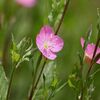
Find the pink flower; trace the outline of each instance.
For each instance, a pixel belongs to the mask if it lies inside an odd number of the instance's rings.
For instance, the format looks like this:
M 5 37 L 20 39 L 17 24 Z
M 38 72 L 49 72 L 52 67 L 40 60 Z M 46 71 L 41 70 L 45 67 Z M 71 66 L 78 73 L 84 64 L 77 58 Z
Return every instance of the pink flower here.
M 92 59 L 95 47 L 95 44 L 91 43 L 92 44 L 89 43 L 86 48 L 85 51 L 85 59 L 87 63 L 90 63 Z M 83 49 L 85 41 L 84 39 L 85 38 L 81 38 L 81 43 Z M 100 48 L 98 46 L 96 54 L 97 56 L 100 52 Z M 100 64 L 100 58 L 96 63 Z
M 23 6 L 28 8 L 32 7 L 36 4 L 36 0 L 16 0 L 17 3 Z
M 57 56 L 57 52 L 61 51 L 64 45 L 64 43 L 62 39 L 57 35 L 56 36 L 53 30 L 50 26 L 46 25 L 48 26 L 43 26 L 40 31 L 41 32 L 37 35 L 36 40 L 36 42 L 37 46 L 42 53 L 45 57 L 51 60 L 54 60 Z

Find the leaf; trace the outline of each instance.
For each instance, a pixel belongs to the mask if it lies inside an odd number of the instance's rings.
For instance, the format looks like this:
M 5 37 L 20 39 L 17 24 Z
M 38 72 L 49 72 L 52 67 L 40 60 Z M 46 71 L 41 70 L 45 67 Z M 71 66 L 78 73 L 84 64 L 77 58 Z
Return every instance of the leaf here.
M 94 83 L 93 85 L 94 81 L 92 78 L 88 81 L 90 82 L 87 82 L 87 84 L 86 88 L 84 92 L 85 94 L 84 93 L 85 97 L 84 99 L 87 100 L 94 100 L 92 98 L 94 90 L 95 90 Z
M 12 60 L 14 62 L 18 62 L 20 58 L 20 55 L 13 50 L 11 50 Z
M 68 83 L 69 87 L 74 88 L 76 87 L 72 84 L 71 80 L 68 80 Z
M 86 31 L 86 36 L 84 45 L 83 50 L 84 48 L 84 52 L 86 48 L 88 43 L 90 40 L 92 33 L 92 25 L 90 25 L 90 26 L 87 32 Z
M 58 79 L 55 78 L 52 83 L 51 86 L 55 88 L 58 82 Z
M 7 91 L 8 87 L 8 81 L 5 75 L 5 73 L 2 66 L 0 64 L 0 100 L 6 100 Z
M 56 63 L 53 61 L 52 61 L 48 63 L 45 68 L 44 71 L 46 78 L 46 84 L 50 84 L 49 83 L 54 81 L 54 78 L 56 78 Z
M 61 19 L 63 11 L 64 4 L 66 0 L 52 0 L 52 8 L 50 13 L 48 17 L 49 23 L 52 27 L 54 27 L 58 24 L 60 19 Z
M 76 53 L 78 54 L 78 56 L 81 67 L 83 66 L 83 62 L 84 54 L 83 56 L 80 52 Z
M 57 93 L 62 90 L 66 85 L 67 87 L 68 82 L 65 82 L 65 83 L 60 86 L 60 87 L 56 89 L 55 93 Z
M 37 88 L 36 94 L 33 98 L 33 100 L 47 100 L 48 97 L 56 87 L 58 82 L 58 80 L 56 74 L 56 65 L 54 61 L 51 61 L 47 63 L 43 72 L 43 76 L 40 81 L 38 86 L 38 90 Z
M 21 41 L 18 42 L 20 43 L 16 43 L 14 39 L 14 37 L 12 34 L 12 43 L 11 52 L 11 56 L 13 63 L 17 63 L 19 65 L 20 64 L 25 61 L 28 61 L 29 63 L 29 61 L 33 55 L 32 56 L 33 51 L 34 53 L 36 49 L 34 51 L 33 46 L 33 44 L 31 39 L 29 38 L 24 37 Z M 18 66 L 15 68 L 20 67 Z
M 26 41 L 26 40 L 25 36 L 17 45 L 17 48 L 20 49 L 25 41 Z

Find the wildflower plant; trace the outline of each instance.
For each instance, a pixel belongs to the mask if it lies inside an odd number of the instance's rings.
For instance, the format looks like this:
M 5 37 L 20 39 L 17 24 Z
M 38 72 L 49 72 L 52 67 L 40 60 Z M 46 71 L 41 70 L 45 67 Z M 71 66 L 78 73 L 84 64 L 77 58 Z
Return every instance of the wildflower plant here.
M 62 36 L 58 34 L 64 18 L 69 6 L 70 0 L 52 0 L 52 3 L 51 10 L 46 17 L 48 21 L 42 25 L 40 29 L 38 30 L 38 34 L 36 34 L 35 41 L 33 41 L 33 38 L 29 36 L 26 36 L 19 41 L 16 41 L 16 37 L 12 32 L 12 31 L 17 22 L 20 17 L 21 16 L 15 15 L 14 18 L 17 19 L 13 21 L 8 19 L 7 21 L 11 24 L 9 31 L 11 33 L 6 36 L 8 36 L 6 42 L 6 43 L 4 51 L 3 60 L 1 64 L 0 65 L 0 100 L 9 100 L 11 99 L 12 85 L 14 78 L 15 73 L 19 67 L 23 67 L 21 65 L 25 62 L 27 62 L 27 67 L 30 67 L 31 64 L 31 69 L 30 74 L 31 72 L 30 84 L 29 84 L 25 100 L 52 100 L 58 92 L 60 92 L 63 88 L 68 86 L 72 88 L 74 91 L 76 95 L 75 100 L 92 100 L 92 95 L 95 90 L 94 81 L 95 74 L 100 71 L 100 69 L 95 72 L 92 70 L 95 65 L 96 64 L 100 64 L 100 49 L 99 45 L 100 39 L 100 14 L 98 9 L 98 13 L 97 32 L 98 30 L 97 36 L 96 43 L 90 43 L 90 41 L 92 33 L 92 27 L 90 27 L 85 37 L 86 38 L 81 37 L 80 40 L 81 51 L 79 52 L 78 53 L 79 60 L 75 65 L 71 73 L 62 85 L 61 81 L 63 81 L 58 77 L 56 60 L 60 51 L 64 49 L 64 45 L 67 42 L 63 40 Z M 16 4 L 18 4 L 22 6 L 30 9 L 36 4 L 37 0 L 16 0 Z M 6 63 L 6 56 L 9 57 L 9 62 L 11 67 L 10 76 L 6 73 L 5 68 L 6 64 L 8 66 Z
M 100 18 L 99 9 L 98 12 L 98 16 L 97 31 L 97 37 L 96 44 L 92 43 L 90 43 L 90 41 L 92 33 L 92 27 L 90 27 L 88 31 L 86 36 L 86 40 L 85 41 L 83 37 L 81 37 L 80 42 L 81 45 L 83 50 L 82 51 L 84 52 L 80 52 L 78 53 L 79 59 L 80 62 L 75 64 L 75 67 L 70 75 L 69 74 L 68 83 L 69 87 L 73 88 L 75 91 L 76 95 L 76 99 L 79 100 L 93 100 L 93 92 L 95 91 L 94 80 L 95 76 L 100 69 L 95 70 L 97 71 L 92 71 L 93 67 L 96 67 L 93 65 L 98 64 L 100 64 L 100 49 L 99 45 L 100 39 Z M 88 68 L 85 68 L 86 67 Z
M 57 57 L 56 54 L 58 52 L 63 48 L 64 44 L 63 40 L 58 36 L 56 35 L 55 34 L 50 26 L 43 26 L 43 28 L 39 31 L 41 32 L 37 35 L 36 39 L 36 43 L 39 49 L 42 53 L 47 59 L 53 60 Z

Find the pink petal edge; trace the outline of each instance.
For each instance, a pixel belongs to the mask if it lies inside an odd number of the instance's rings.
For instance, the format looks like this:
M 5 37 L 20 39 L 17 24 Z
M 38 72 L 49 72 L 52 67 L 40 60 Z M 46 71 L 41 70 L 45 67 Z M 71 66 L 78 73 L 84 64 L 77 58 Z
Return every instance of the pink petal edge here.
M 84 47 L 84 43 L 85 41 L 83 37 L 82 36 L 80 42 L 81 40 L 81 44 L 82 48 Z
M 55 57 L 57 57 L 55 53 L 52 52 L 48 49 L 49 50 L 43 49 L 42 52 L 43 55 L 50 60 L 53 60 L 57 58 Z
M 17 3 L 25 7 L 29 7 L 27 8 L 33 7 L 36 3 L 37 0 L 16 0 L 16 4 Z
M 62 50 L 64 46 L 64 43 L 63 38 L 62 40 L 59 36 L 55 35 L 55 37 L 54 35 L 51 41 L 52 46 L 50 48 L 52 52 L 58 52 Z

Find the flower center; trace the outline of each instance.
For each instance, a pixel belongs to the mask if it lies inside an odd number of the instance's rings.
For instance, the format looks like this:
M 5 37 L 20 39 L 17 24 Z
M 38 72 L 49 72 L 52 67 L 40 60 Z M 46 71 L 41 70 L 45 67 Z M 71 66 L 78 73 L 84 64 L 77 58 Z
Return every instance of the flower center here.
M 48 47 L 48 45 L 46 41 L 44 44 L 44 48 L 47 49 Z

